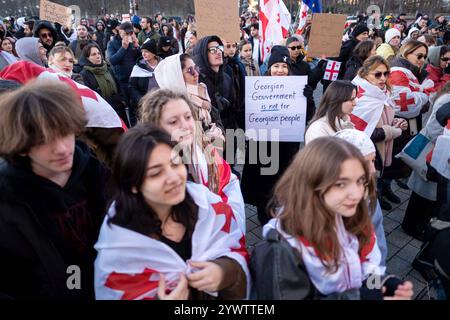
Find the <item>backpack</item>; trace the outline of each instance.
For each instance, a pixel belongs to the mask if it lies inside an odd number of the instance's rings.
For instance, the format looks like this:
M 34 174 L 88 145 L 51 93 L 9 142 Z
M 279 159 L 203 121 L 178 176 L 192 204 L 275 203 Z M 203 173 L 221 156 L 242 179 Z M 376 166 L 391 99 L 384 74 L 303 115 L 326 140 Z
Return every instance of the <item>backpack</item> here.
M 282 235 L 276 229 L 271 229 L 264 240 L 258 243 L 255 247 L 252 253 L 250 263 L 250 270 L 253 281 L 253 294 L 257 299 L 270 300 L 294 300 L 313 299 L 315 290 L 310 280 L 302 260 L 300 253 L 292 247 Z

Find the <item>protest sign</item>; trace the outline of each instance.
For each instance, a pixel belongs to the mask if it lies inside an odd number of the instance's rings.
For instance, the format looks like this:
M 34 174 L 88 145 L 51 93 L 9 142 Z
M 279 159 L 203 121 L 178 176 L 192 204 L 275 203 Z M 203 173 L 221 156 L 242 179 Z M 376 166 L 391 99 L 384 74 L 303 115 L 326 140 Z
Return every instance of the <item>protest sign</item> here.
M 212 35 L 216 35 L 232 43 L 239 43 L 240 39 L 240 28 L 238 1 L 208 0 L 194 0 L 195 8 L 195 13 L 197 29 L 197 36 L 199 39 L 205 36 Z
M 342 40 L 345 22 L 346 22 L 346 16 L 338 14 L 316 14 L 313 15 L 312 21 L 311 32 L 308 45 L 308 57 L 319 57 L 323 55 L 327 57 L 335 57 L 339 56 Z
M 131 22 L 130 14 L 122 14 L 122 22 Z
M 52 2 L 45 0 L 40 0 L 40 9 L 39 16 L 41 20 L 46 20 L 52 22 L 56 22 L 64 26 L 70 26 L 72 21 L 71 13 L 72 15 L 72 9 Z
M 304 137 L 306 117 L 306 107 L 307 101 L 303 94 L 303 90 L 307 82 L 307 76 L 285 76 L 283 77 L 245 77 L 245 83 L 246 95 L 245 104 L 246 136 L 251 139 L 259 141 L 273 141 L 296 142 L 304 141 Z

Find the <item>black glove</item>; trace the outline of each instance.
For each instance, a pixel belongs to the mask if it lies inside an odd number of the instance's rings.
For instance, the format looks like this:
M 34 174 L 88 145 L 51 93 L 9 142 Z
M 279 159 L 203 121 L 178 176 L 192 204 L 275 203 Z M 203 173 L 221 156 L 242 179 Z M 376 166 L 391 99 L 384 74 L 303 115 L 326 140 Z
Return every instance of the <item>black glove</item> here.
M 311 86 L 307 85 L 306 84 L 303 91 L 303 95 L 308 99 L 313 99 L 313 95 L 314 91 Z

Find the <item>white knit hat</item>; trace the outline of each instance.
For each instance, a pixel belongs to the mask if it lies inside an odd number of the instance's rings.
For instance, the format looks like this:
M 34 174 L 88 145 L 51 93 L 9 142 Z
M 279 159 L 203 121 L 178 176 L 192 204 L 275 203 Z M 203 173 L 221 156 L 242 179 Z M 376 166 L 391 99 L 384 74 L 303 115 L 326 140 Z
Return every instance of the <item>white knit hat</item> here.
M 373 143 L 365 132 L 354 129 L 345 129 L 337 132 L 334 136 L 342 139 L 350 143 L 359 149 L 363 156 L 367 156 L 368 155 L 376 152 L 375 147 Z
M 390 28 L 392 29 L 388 29 L 385 34 L 385 43 L 389 44 L 390 41 L 396 36 L 402 37 L 399 30 L 395 28 Z

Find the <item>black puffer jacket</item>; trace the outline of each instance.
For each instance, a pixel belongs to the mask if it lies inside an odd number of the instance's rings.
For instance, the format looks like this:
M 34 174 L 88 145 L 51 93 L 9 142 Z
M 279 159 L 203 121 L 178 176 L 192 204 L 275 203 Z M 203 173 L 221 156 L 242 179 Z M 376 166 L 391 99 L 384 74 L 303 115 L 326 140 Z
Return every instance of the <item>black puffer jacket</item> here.
M 208 93 L 211 100 L 212 108 L 211 114 L 214 122 L 216 122 L 218 114 L 223 124 L 225 129 L 237 129 L 237 110 L 235 102 L 235 94 L 232 83 L 232 79 L 224 71 L 224 65 L 220 67 L 218 72 L 215 72 L 210 66 L 208 60 L 208 54 L 207 47 L 208 43 L 215 41 L 220 45 L 224 45 L 218 36 L 208 36 L 199 40 L 199 41 L 195 46 L 193 52 L 193 57 L 196 64 L 200 69 L 200 82 L 207 84 Z

